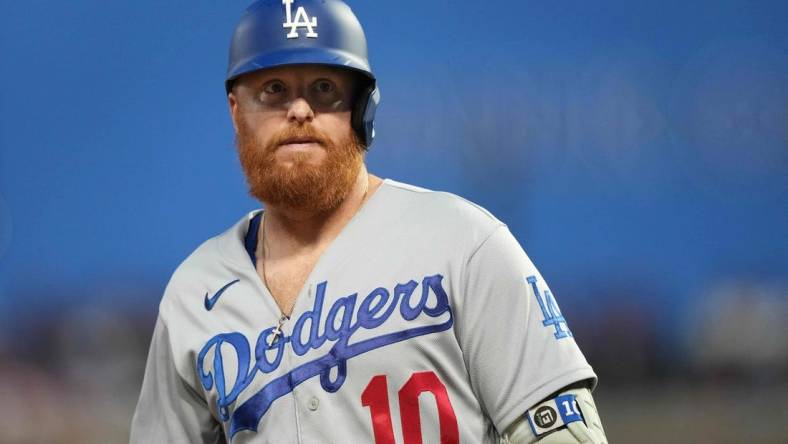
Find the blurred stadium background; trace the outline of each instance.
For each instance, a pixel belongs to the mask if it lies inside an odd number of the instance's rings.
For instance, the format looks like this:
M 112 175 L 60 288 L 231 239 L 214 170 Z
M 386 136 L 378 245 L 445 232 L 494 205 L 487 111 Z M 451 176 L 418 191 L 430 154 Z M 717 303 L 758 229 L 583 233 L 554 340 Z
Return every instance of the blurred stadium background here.
M 384 100 L 378 118 L 378 139 L 367 159 L 372 171 L 382 176 L 460 194 L 486 207 L 509 225 L 550 284 L 577 339 L 601 379 L 595 394 L 612 443 L 788 443 L 788 62 L 787 3 L 783 1 L 644 1 L 372 1 L 350 0 L 366 29 Z M 220 232 L 257 204 L 247 196 L 235 153 L 222 85 L 229 34 L 246 1 L 105 2 L 28 0 L 0 5 L 0 401 L 0 440 L 4 443 L 125 443 L 159 299 L 171 272 L 201 241 Z

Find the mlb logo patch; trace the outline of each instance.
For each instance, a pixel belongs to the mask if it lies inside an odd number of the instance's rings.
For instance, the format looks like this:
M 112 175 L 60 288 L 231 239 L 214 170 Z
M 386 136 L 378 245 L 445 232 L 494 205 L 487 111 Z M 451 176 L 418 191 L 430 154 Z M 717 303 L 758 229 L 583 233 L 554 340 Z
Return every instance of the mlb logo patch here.
M 526 413 L 526 417 L 536 438 L 542 436 L 548 433 L 561 428 L 572 422 L 579 421 L 584 421 L 576 402 L 576 397 L 568 393 L 546 401 L 530 409 Z

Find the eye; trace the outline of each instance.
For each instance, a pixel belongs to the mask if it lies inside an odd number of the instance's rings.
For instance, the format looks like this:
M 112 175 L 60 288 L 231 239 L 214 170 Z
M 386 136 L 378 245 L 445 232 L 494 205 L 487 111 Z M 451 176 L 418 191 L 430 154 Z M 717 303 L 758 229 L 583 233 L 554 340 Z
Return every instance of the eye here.
M 264 83 L 257 97 L 259 103 L 266 106 L 277 106 L 287 100 L 288 91 L 286 86 L 281 80 L 272 80 Z
M 266 94 L 280 94 L 286 91 L 285 85 L 282 82 L 277 80 L 272 81 L 268 82 L 263 86 L 263 92 Z
M 320 110 L 329 111 L 338 111 L 341 107 L 346 105 L 347 99 L 341 85 L 338 86 L 336 82 L 326 78 L 322 78 L 313 82 L 310 86 L 308 94 L 310 102 Z
M 336 89 L 334 83 L 327 79 L 321 79 L 316 81 L 313 85 L 313 89 L 318 93 L 323 94 L 329 94 L 333 93 Z

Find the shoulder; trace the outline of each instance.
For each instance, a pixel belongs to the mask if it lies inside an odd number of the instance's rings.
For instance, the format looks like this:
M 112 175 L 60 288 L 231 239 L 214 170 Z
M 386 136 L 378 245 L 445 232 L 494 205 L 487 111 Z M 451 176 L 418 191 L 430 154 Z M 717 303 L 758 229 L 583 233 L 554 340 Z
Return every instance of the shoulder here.
M 161 316 L 166 319 L 174 312 L 182 312 L 185 307 L 198 307 L 202 305 L 202 298 L 206 291 L 236 275 L 244 260 L 249 260 L 243 245 L 243 240 L 250 220 L 256 212 L 252 212 L 243 217 L 227 230 L 220 234 L 210 238 L 200 245 L 180 263 L 173 273 L 164 292 L 159 308 Z
M 421 244 L 426 248 L 438 251 L 442 251 L 455 257 L 469 257 L 495 232 L 506 225 L 481 206 L 450 192 L 435 191 L 386 179 L 384 186 L 385 213 L 389 227 L 395 226 L 402 237 L 413 241 L 410 245 Z
M 489 234 L 497 228 L 506 225 L 483 207 L 451 192 L 437 191 L 395 181 L 387 178 L 385 184 L 389 191 L 390 199 L 393 200 L 400 212 L 408 212 L 426 223 L 435 223 L 446 229 L 457 228 L 465 232 L 476 231 Z

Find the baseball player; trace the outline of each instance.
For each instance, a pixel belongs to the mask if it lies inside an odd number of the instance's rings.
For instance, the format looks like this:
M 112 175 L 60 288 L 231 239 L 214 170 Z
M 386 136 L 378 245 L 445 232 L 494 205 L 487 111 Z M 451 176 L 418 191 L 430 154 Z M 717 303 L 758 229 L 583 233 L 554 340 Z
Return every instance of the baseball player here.
M 435 192 L 371 175 L 364 166 L 364 155 L 374 139 L 373 122 L 380 95 L 368 61 L 364 31 L 348 6 L 339 0 L 261 0 L 248 7 L 232 37 L 226 88 L 240 159 L 252 195 L 266 206 L 245 216 L 224 233 L 204 243 L 177 268 L 162 298 L 131 433 L 132 443 L 528 443 L 605 443 L 606 439 L 590 391 L 597 377 L 583 357 L 549 287 L 505 225 L 485 210 L 452 194 Z

